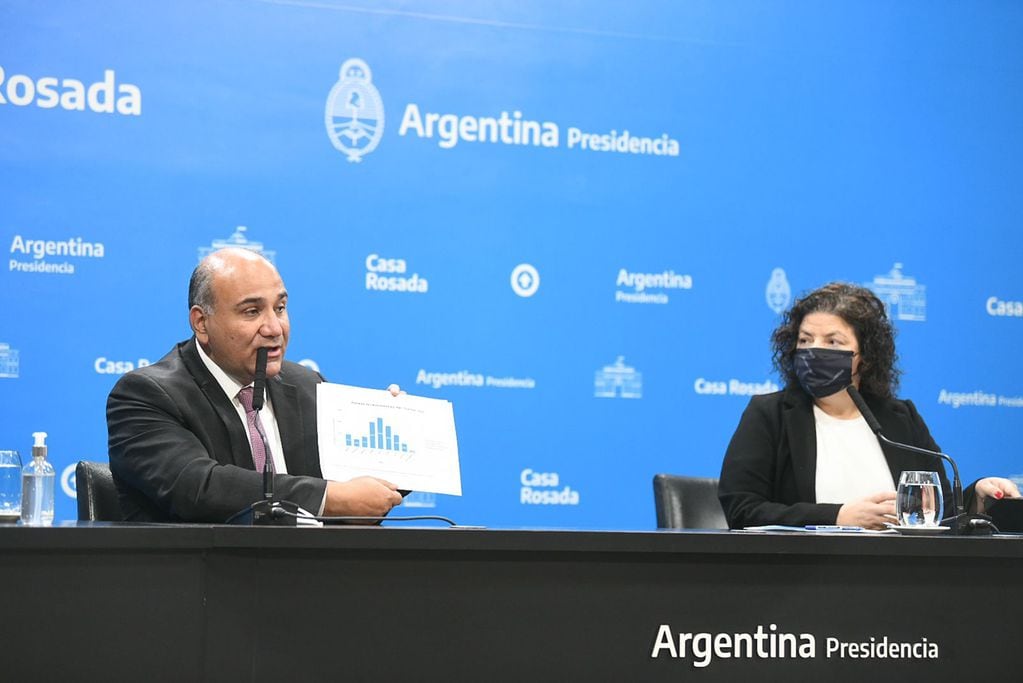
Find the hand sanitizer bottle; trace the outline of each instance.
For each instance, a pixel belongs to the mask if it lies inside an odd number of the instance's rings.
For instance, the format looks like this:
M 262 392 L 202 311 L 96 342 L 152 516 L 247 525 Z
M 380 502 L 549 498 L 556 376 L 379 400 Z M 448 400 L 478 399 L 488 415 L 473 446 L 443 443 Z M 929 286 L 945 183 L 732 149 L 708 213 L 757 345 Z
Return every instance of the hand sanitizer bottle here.
M 52 465 L 46 460 L 47 448 L 45 441 L 47 434 L 43 432 L 37 432 L 32 434 L 35 440 L 32 450 L 32 461 L 25 465 L 22 471 L 22 504 L 21 521 L 23 525 L 40 526 L 51 526 L 54 518 L 54 495 L 55 471 Z

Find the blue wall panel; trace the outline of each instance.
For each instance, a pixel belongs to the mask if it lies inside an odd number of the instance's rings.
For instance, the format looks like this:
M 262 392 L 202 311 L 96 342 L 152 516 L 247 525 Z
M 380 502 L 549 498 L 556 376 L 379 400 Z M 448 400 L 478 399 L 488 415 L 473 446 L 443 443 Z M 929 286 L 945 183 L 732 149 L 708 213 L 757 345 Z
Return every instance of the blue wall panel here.
M 779 318 L 766 297 L 774 269 L 783 269 L 781 300 L 837 278 L 883 289 L 894 271 L 904 396 L 914 399 L 941 445 L 961 459 L 964 477 L 1023 474 L 1018 452 L 1023 368 L 1015 354 L 1023 336 L 1020 217 L 1023 209 L 1023 10 L 1015 3 L 670 2 L 598 3 L 239 2 L 0 3 L 0 163 L 0 243 L 9 249 L 0 282 L 8 312 L 0 326 L 0 444 L 28 455 L 32 430 L 49 431 L 52 458 L 65 477 L 76 460 L 106 458 L 105 396 L 127 363 L 154 362 L 187 334 L 186 281 L 202 250 L 235 234 L 272 252 L 291 294 L 291 360 L 313 360 L 331 381 L 381 387 L 396 381 L 410 392 L 454 401 L 460 441 L 464 497 L 422 496 L 412 501 L 469 524 L 651 528 L 651 476 L 659 471 L 713 475 L 748 397 L 732 380 L 765 388 L 772 381 L 767 338 Z M 324 122 L 328 96 L 346 60 L 364 60 L 385 113 L 376 148 L 352 162 L 332 144 Z M 503 115 L 557 127 L 553 146 L 455 140 L 439 132 Z M 367 290 L 367 258 L 400 259 L 429 286 L 424 293 Z M 587 134 L 644 137 L 678 147 L 677 155 L 586 150 L 570 138 L 573 127 Z M 103 81 L 109 69 L 114 91 L 132 85 L 139 98 L 77 103 L 47 96 Z M 532 388 L 422 383 L 424 375 L 460 373 L 530 381 Z M 89 243 L 93 256 L 25 253 L 27 241 Z M 518 296 L 509 279 L 519 264 L 533 265 L 541 281 L 533 296 Z M 417 134 L 409 108 L 440 115 L 432 137 Z M 622 278 L 667 274 L 675 287 L 620 285 Z M 522 492 L 530 471 L 557 476 L 557 484 Z M 74 518 L 74 499 L 58 495 L 58 518 Z M 74 273 L 27 271 L 46 263 Z

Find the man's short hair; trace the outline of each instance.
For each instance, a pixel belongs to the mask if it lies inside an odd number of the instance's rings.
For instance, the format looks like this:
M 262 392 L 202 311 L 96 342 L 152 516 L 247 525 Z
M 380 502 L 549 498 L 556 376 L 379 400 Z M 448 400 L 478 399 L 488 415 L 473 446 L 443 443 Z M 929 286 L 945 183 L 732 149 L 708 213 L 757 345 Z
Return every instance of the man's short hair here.
M 189 280 L 188 305 L 190 311 L 194 306 L 198 306 L 206 316 L 212 314 L 214 306 L 213 284 L 214 268 L 209 258 L 204 258 L 194 270 Z
M 263 261 L 276 271 L 274 264 L 263 255 L 255 251 L 234 247 L 226 247 L 210 254 L 202 259 L 191 275 L 189 283 L 188 306 L 190 311 L 195 305 L 199 307 L 205 315 L 212 315 L 214 308 L 214 299 L 213 282 L 216 271 L 224 267 L 226 254 L 240 255 L 250 260 L 254 259 Z

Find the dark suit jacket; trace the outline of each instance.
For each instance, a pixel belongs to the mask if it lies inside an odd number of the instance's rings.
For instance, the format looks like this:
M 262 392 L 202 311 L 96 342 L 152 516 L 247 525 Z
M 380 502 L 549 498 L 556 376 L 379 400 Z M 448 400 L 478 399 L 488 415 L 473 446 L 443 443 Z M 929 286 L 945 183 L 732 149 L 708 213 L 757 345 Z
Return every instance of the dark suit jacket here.
M 816 504 L 816 433 L 811 397 L 798 387 L 753 397 L 743 415 L 726 453 L 719 482 L 719 497 L 731 528 L 772 524 L 800 526 L 810 524 L 835 524 L 840 504 Z M 939 450 L 912 402 L 907 400 L 881 399 L 864 395 L 865 400 L 881 425 L 883 434 L 889 439 L 932 450 Z M 910 452 L 881 443 L 881 447 L 896 485 L 903 470 L 938 471 L 941 476 L 946 517 L 954 510 L 951 489 L 945 475 L 943 462 L 936 457 Z
M 179 344 L 157 363 L 125 374 L 110 392 L 107 408 L 110 465 L 126 520 L 221 522 L 262 497 L 262 475 L 254 470 L 247 432 L 230 400 L 202 362 L 194 338 Z M 320 375 L 294 363 L 285 362 L 279 375 L 266 382 L 277 420 L 288 473 L 275 475 L 274 482 L 276 497 L 296 503 L 316 514 L 326 491 L 319 464 L 316 419 L 316 384 L 324 380 Z

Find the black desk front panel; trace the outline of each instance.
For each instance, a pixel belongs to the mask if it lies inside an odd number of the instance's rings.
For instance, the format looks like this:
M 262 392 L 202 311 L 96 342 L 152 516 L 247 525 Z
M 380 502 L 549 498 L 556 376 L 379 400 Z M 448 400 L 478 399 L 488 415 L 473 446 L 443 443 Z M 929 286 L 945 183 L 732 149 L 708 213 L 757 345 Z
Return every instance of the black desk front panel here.
M 1014 672 L 1017 645 L 1023 642 L 1023 621 L 1016 615 L 1023 599 L 1023 539 L 777 536 L 720 533 L 519 531 L 373 528 L 291 529 L 184 526 L 99 526 L 49 529 L 0 528 L 0 601 L 21 627 L 3 639 L 5 669 L 30 674 L 39 655 L 53 673 L 83 679 L 212 680 L 454 680 L 664 680 L 731 681 L 754 675 L 761 680 L 968 680 L 997 661 Z

